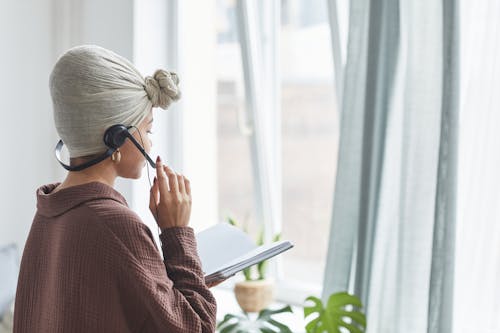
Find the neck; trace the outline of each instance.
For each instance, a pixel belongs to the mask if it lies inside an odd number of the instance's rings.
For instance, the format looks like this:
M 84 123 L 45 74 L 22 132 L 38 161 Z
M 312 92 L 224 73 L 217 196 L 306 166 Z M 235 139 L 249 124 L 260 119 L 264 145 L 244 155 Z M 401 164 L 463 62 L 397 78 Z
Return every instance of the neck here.
M 91 182 L 95 181 L 103 183 L 108 185 L 114 188 L 114 183 L 117 176 L 115 168 L 111 165 L 109 161 L 104 161 L 88 168 L 80 171 L 69 171 L 65 179 L 59 187 L 68 187 L 72 186 Z

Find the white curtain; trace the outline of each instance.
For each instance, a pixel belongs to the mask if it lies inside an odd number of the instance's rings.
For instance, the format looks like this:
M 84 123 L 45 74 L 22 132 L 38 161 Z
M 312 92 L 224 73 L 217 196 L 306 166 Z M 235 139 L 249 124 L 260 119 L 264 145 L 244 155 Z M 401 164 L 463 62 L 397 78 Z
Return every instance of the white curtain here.
M 462 55 L 461 70 L 461 103 L 459 165 L 458 217 L 456 251 L 455 314 L 454 332 L 460 333 L 477 332 L 487 333 L 500 332 L 500 130 L 500 2 L 487 0 L 471 1 L 461 0 L 461 51 Z
M 362 298 L 368 317 L 368 332 L 393 333 L 446 333 L 451 332 L 453 301 L 453 262 L 454 257 L 458 98 L 457 8 L 455 1 L 441 0 L 388 0 L 372 1 L 352 0 L 350 4 L 350 26 L 342 105 L 340 146 L 329 251 L 325 273 L 324 298 L 334 291 L 349 290 Z

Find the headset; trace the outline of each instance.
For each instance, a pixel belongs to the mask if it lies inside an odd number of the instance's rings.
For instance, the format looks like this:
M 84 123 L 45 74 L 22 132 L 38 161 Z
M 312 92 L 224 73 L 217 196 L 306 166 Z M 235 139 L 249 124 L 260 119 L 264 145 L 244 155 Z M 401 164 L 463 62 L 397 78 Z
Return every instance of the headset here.
M 104 134 L 103 141 L 108 148 L 104 154 L 92 160 L 76 166 L 66 165 L 61 159 L 61 151 L 64 144 L 61 139 L 57 144 L 55 150 L 56 157 L 60 164 L 68 171 L 79 171 L 96 164 L 102 161 L 113 154 L 118 148 L 122 146 L 127 138 L 131 140 L 132 142 L 144 156 L 152 167 L 156 169 L 156 165 L 143 148 L 129 132 L 129 128 L 135 127 L 140 135 L 141 141 L 143 143 L 141 134 L 139 130 L 136 126 L 127 126 L 119 124 L 115 124 L 107 129 Z M 155 200 L 156 217 L 158 217 L 158 207 Z M 162 230 L 158 225 L 158 238 Z M 149 169 L 147 169 L 149 182 L 151 184 L 149 177 Z
M 64 163 L 61 158 L 61 152 L 64 145 L 63 141 L 61 139 L 57 144 L 55 150 L 55 154 L 58 161 L 67 171 L 79 171 L 96 164 L 111 156 L 118 148 L 122 146 L 127 138 L 133 143 L 144 156 L 152 167 L 152 168 L 156 168 L 156 164 L 132 135 L 130 134 L 129 129 L 136 126 L 127 126 L 119 124 L 115 124 L 107 129 L 104 134 L 103 141 L 108 148 L 104 154 L 94 159 L 76 166 L 71 166 Z

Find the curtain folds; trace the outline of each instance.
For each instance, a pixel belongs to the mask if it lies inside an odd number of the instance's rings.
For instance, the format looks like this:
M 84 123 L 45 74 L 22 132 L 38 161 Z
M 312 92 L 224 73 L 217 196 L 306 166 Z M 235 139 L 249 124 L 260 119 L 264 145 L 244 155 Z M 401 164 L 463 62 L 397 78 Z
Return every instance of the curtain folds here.
M 458 92 L 457 7 L 454 0 L 431 1 L 380 0 L 371 2 L 352 0 L 350 4 L 349 37 L 344 81 L 340 141 L 330 240 L 323 294 L 324 299 L 334 291 L 348 290 L 358 295 L 365 305 L 368 317 L 368 332 L 451 332 L 455 214 L 456 173 L 458 124 Z

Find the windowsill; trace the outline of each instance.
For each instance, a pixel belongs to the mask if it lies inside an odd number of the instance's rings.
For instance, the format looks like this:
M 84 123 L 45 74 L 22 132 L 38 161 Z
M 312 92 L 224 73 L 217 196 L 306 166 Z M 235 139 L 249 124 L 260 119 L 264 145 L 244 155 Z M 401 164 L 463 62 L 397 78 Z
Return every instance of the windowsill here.
M 217 322 L 221 321 L 226 314 L 230 313 L 237 314 L 242 312 L 236 300 L 233 292 L 228 280 L 228 282 L 224 283 L 219 286 L 212 288 L 211 290 L 217 301 Z M 274 318 L 288 326 L 292 332 L 299 333 L 305 332 L 305 322 L 303 318 L 303 310 L 301 306 L 291 305 L 293 313 L 284 313 L 275 315 Z M 274 309 L 281 308 L 287 304 L 278 301 L 272 303 L 269 308 Z

